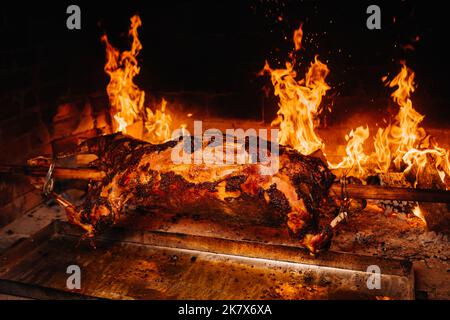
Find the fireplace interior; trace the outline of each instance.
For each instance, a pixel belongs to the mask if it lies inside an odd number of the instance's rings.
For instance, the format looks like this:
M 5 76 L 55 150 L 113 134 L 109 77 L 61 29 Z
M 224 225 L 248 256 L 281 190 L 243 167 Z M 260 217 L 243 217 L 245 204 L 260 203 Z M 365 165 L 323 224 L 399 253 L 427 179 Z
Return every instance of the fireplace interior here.
M 80 2 L 82 22 L 80 31 L 66 29 L 66 4 L 31 5 L 23 10 L 10 3 L 1 11 L 0 96 L 0 299 L 304 299 L 308 300 L 339 299 L 450 299 L 450 242 L 449 140 L 447 76 L 450 70 L 445 48 L 445 18 L 433 7 L 414 1 L 390 1 L 382 4 L 382 30 L 367 30 L 367 3 L 342 6 L 325 1 L 247 1 L 217 2 L 192 0 L 158 3 L 130 2 L 114 8 L 105 2 Z M 142 197 L 134 188 L 126 199 L 106 205 L 114 219 L 97 231 L 94 212 L 100 212 L 100 191 L 118 177 L 112 189 L 121 187 L 128 162 L 116 163 L 117 154 L 102 164 L 102 155 L 80 151 L 83 142 L 124 134 L 147 145 L 165 145 L 176 129 L 193 134 L 199 121 L 203 130 L 279 130 L 278 137 L 266 137 L 273 144 L 278 142 L 296 155 L 322 163 L 335 177 L 313 211 L 321 216 L 317 231 L 331 230 L 332 240 L 316 252 L 290 225 L 294 218 L 253 217 L 252 208 L 233 215 L 210 206 L 207 215 L 201 210 L 160 210 L 156 206 L 131 202 L 131 197 Z M 211 182 L 213 195 L 225 191 L 225 199 L 236 198 L 254 207 L 258 196 L 264 201 L 264 180 L 256 181 L 255 195 L 247 196 L 242 182 L 238 187 L 240 195 Z M 82 288 L 68 288 L 68 266 L 81 266 Z M 381 272 L 380 287 L 372 288 L 368 283 L 375 265 Z M 70 215 L 72 208 L 87 213 L 78 221 Z M 279 192 L 299 194 L 291 185 L 283 190 L 278 181 Z M 198 170 L 190 185 L 205 182 Z M 315 198 L 316 188 L 307 194 Z M 100 141 L 92 148 L 103 148 Z M 118 147 L 128 148 L 130 141 Z

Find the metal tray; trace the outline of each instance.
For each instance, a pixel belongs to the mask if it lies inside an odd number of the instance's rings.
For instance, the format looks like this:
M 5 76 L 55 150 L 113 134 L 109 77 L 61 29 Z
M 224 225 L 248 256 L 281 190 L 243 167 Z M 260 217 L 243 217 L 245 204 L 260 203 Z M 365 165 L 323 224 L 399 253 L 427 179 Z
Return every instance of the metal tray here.
M 85 241 L 80 241 L 80 231 L 67 223 L 57 220 L 32 237 L 19 242 L 0 256 L 0 293 L 39 299 L 237 299 L 414 299 L 414 276 L 411 264 L 400 260 L 392 260 L 335 252 L 328 252 L 314 258 L 300 248 L 293 246 L 241 240 L 158 231 L 123 228 L 112 228 L 97 239 L 95 249 Z M 66 283 L 69 276 L 66 272 L 69 265 L 78 265 L 81 270 L 81 290 L 68 290 Z M 374 274 L 366 272 L 370 265 L 378 265 L 381 270 L 381 288 L 372 290 L 367 287 L 367 279 Z

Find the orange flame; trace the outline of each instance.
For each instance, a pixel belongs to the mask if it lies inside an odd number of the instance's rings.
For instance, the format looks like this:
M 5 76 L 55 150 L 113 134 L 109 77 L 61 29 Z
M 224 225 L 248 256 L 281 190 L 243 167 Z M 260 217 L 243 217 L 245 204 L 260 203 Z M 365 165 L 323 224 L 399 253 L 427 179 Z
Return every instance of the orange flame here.
M 271 122 L 273 126 L 280 125 L 280 130 L 278 141 L 281 144 L 287 145 L 306 155 L 310 154 L 319 149 L 323 148 L 323 143 L 315 131 L 318 125 L 318 116 L 322 110 L 319 108 L 323 97 L 330 88 L 325 81 L 325 79 L 329 72 L 328 67 L 316 58 L 311 65 L 304 79 L 300 80 L 296 80 L 297 74 L 294 70 L 295 60 L 291 54 L 292 62 L 286 62 L 286 69 L 271 69 L 267 61 L 263 71 L 271 74 L 271 80 L 275 90 L 275 95 L 279 97 L 279 103 L 278 118 Z M 295 51 L 300 49 L 303 35 L 302 26 L 294 32 L 294 37 Z
M 167 104 L 167 100 L 162 99 L 160 110 L 156 110 L 156 112 L 152 112 L 151 108 L 146 108 L 147 114 L 147 119 L 145 123 L 145 126 L 147 130 L 146 139 L 144 139 L 151 143 L 156 144 L 162 143 L 170 139 L 172 131 L 171 127 L 172 123 L 172 117 L 165 112 Z
M 386 173 L 393 170 L 397 172 L 409 173 L 414 169 L 416 175 L 414 187 L 419 181 L 419 175 L 426 166 L 434 166 L 444 185 L 450 172 L 449 152 L 431 142 L 424 129 L 419 126 L 424 117 L 414 109 L 410 96 L 415 91 L 414 74 L 403 62 L 401 71 L 393 80 L 387 83 L 390 88 L 396 88 L 392 95 L 393 100 L 399 105 L 400 109 L 393 122 L 384 129 L 380 128 L 374 138 L 374 152 L 369 156 L 364 155 L 362 144 L 368 135 L 361 127 L 356 130 L 348 141 L 346 149 L 347 155 L 339 165 L 331 165 L 332 168 L 340 168 L 351 169 L 352 174 L 363 179 L 370 173 Z M 383 82 L 388 78 L 384 77 Z
M 112 115 L 116 122 L 113 126 L 114 131 L 127 132 L 127 127 L 137 121 L 141 116 L 144 104 L 145 94 L 133 81 L 134 77 L 139 74 L 140 69 L 136 58 L 142 48 L 142 46 L 138 38 L 137 28 L 142 24 L 138 15 L 131 18 L 131 25 L 129 30 L 129 34 L 133 39 L 131 50 L 122 52 L 115 48 L 110 44 L 106 35 L 103 35 L 101 39 L 106 45 L 106 51 L 107 57 L 104 70 L 110 76 L 110 81 L 107 87 L 107 91 L 112 109 Z
M 302 24 L 301 24 L 298 29 L 294 31 L 293 39 L 295 46 L 295 51 L 299 51 L 301 49 L 302 45 L 303 33 Z
M 361 126 L 350 132 L 345 138 L 347 142 L 346 151 L 347 156 L 337 165 L 329 164 L 332 169 L 338 169 L 340 168 L 349 169 L 347 175 L 358 176 L 362 176 L 366 174 L 365 165 L 369 157 L 364 153 L 363 145 L 369 136 L 369 128 L 367 127 L 365 128 Z
M 374 138 L 374 147 L 375 151 L 372 157 L 376 164 L 375 172 L 379 173 L 383 173 L 388 172 L 391 164 L 391 156 L 392 154 L 390 148 L 390 139 L 389 134 L 390 130 L 390 126 L 384 130 L 381 128 L 379 128 L 375 137 Z
M 398 87 L 392 94 L 393 100 L 401 107 L 396 117 L 396 124 L 390 127 L 391 139 L 391 144 L 396 146 L 396 149 L 393 154 L 395 157 L 393 161 L 398 169 L 400 169 L 402 163 L 402 159 L 405 153 L 414 148 L 418 141 L 426 136 L 424 129 L 418 127 L 424 117 L 413 108 L 410 96 L 414 91 L 414 73 L 403 64 L 401 71 L 392 81 L 388 83 L 389 87 Z
M 111 114 L 115 122 L 112 129 L 116 132 L 123 132 L 131 135 L 137 138 L 147 140 L 152 143 L 163 143 L 171 138 L 171 131 L 172 118 L 166 111 L 167 102 L 163 99 L 160 110 L 153 111 L 148 107 L 144 108 L 145 92 L 134 83 L 134 79 L 140 72 L 137 57 L 142 49 L 142 45 L 138 37 L 138 29 L 142 24 L 140 17 L 136 15 L 131 18 L 131 23 L 128 34 L 132 39 L 131 50 L 121 52 L 110 44 L 106 35 L 103 35 L 101 39 L 106 44 L 106 62 L 104 70 L 110 76 L 110 81 L 107 87 L 107 91 L 111 107 Z M 147 131 L 144 133 L 140 130 L 129 131 L 130 126 L 138 122 Z
M 378 159 L 382 158 L 380 154 L 384 150 L 390 150 L 390 159 L 384 160 L 384 166 L 378 163 L 378 167 L 385 171 L 389 169 L 391 160 L 396 169 L 408 173 L 415 167 L 416 173 L 415 185 L 417 185 L 420 171 L 428 165 L 434 165 L 443 183 L 445 184 L 445 177 L 450 173 L 449 158 L 449 154 L 447 150 L 440 148 L 435 144 L 432 144 L 424 129 L 420 127 L 420 123 L 423 121 L 424 117 L 413 108 L 412 100 L 409 98 L 415 89 L 414 78 L 414 73 L 402 62 L 402 68 L 400 72 L 392 81 L 388 82 L 389 87 L 398 87 L 392 94 L 392 98 L 400 107 L 399 112 L 396 117 L 393 125 L 388 126 L 383 134 L 386 137 L 383 142 L 378 135 L 375 139 L 375 143 L 383 147 L 376 150 Z

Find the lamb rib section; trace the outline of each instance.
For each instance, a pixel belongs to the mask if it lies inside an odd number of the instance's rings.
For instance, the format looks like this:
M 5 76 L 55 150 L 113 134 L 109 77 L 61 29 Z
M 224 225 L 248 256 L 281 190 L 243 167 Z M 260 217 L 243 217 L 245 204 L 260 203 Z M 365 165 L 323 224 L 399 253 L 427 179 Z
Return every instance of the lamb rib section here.
M 287 147 L 280 146 L 278 160 L 279 170 L 271 174 L 263 173 L 261 162 L 241 164 L 177 164 L 172 161 L 172 154 L 175 148 L 187 150 L 193 159 L 196 151 L 194 137 L 182 137 L 178 140 L 155 145 L 120 134 L 114 134 L 89 139 L 79 146 L 79 153 L 97 154 L 98 158 L 94 165 L 106 172 L 106 176 L 102 181 L 94 183 L 90 186 L 84 203 L 78 207 L 66 209 L 71 223 L 78 225 L 86 230 L 86 236 L 91 237 L 104 226 L 116 223 L 126 213 L 125 206 L 135 206 L 155 210 L 162 210 L 182 214 L 193 214 L 211 217 L 220 216 L 239 221 L 248 220 L 256 223 L 286 225 L 291 236 L 298 239 L 300 243 L 314 253 L 328 247 L 333 233 L 329 227 L 321 226 L 319 207 L 328 200 L 328 191 L 335 178 L 321 159 L 303 155 Z M 248 138 L 244 141 L 233 140 L 237 147 L 248 148 Z M 269 152 L 271 143 L 267 143 L 264 151 Z M 201 146 L 207 146 L 210 141 L 203 140 Z

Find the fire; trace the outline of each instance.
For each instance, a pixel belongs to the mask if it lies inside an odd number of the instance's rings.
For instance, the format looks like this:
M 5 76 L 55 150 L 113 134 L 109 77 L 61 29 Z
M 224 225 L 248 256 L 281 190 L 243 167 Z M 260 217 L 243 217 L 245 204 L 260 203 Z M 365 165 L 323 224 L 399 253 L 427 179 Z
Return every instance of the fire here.
M 135 76 L 139 74 L 140 70 L 137 60 L 137 56 L 141 50 L 142 46 L 138 38 L 137 28 L 142 24 L 138 15 L 131 18 L 131 25 L 129 30 L 129 34 L 133 39 L 131 49 L 122 53 L 110 44 L 107 35 L 103 35 L 101 39 L 106 44 L 106 53 L 107 57 L 104 70 L 110 76 L 110 81 L 107 87 L 107 91 L 112 109 L 112 115 L 116 122 L 113 126 L 114 131 L 127 132 L 127 127 L 140 119 L 143 109 L 145 94 L 133 81 Z
M 295 51 L 299 51 L 301 48 L 302 41 L 303 37 L 303 33 L 302 24 L 301 24 L 298 29 L 294 31 L 293 39 L 295 47 Z
M 445 179 L 450 175 L 449 155 L 448 151 L 431 142 L 424 129 L 419 126 L 425 117 L 414 109 L 411 97 L 415 90 L 414 73 L 403 62 L 401 70 L 391 81 L 387 82 L 387 86 L 395 89 L 392 95 L 393 100 L 399 107 L 399 111 L 393 122 L 385 128 L 379 128 L 373 140 L 374 153 L 366 154 L 364 150 L 364 144 L 369 137 L 369 127 L 359 127 L 352 131 L 345 137 L 347 142 L 346 155 L 339 164 L 329 164 L 332 169 L 342 169 L 349 175 L 364 178 L 370 174 L 385 173 L 390 171 L 416 174 L 415 185 L 417 185 L 421 171 L 427 166 L 433 165 L 445 186 Z M 291 147 L 306 155 L 326 147 L 316 131 L 319 124 L 318 117 L 322 111 L 320 107 L 323 97 L 330 88 L 325 81 L 329 71 L 328 67 L 320 61 L 316 56 L 304 78 L 298 81 L 295 69 L 296 61 L 294 54 L 302 48 L 303 31 L 301 25 L 293 34 L 294 49 L 290 55 L 290 61 L 286 62 L 285 68 L 277 69 L 272 69 L 267 62 L 262 72 L 270 74 L 275 94 L 279 99 L 278 117 L 271 124 L 280 128 L 278 143 Z
M 302 26 L 294 32 L 293 38 L 295 47 L 294 51 L 291 55 L 291 61 L 286 63 L 284 69 L 271 69 L 267 61 L 263 71 L 271 75 L 271 80 L 275 90 L 275 95 L 279 97 L 279 104 L 278 117 L 272 123 L 273 126 L 279 125 L 280 129 L 278 143 L 290 146 L 303 154 L 308 155 L 319 149 L 323 148 L 324 144 L 317 134 L 316 129 L 319 123 L 317 118 L 321 111 L 320 106 L 324 95 L 330 88 L 325 81 L 325 79 L 329 72 L 328 67 L 320 61 L 317 56 L 311 64 L 309 69 L 304 79 L 297 80 L 297 74 L 294 68 L 296 63 L 293 53 L 301 49 L 301 43 L 303 35 Z
M 364 152 L 363 146 L 365 141 L 369 138 L 369 128 L 367 127 L 365 128 L 361 126 L 356 129 L 351 131 L 345 138 L 347 142 L 346 151 L 347 156 L 340 163 L 336 165 L 329 164 L 331 168 L 336 169 L 342 168 L 350 170 L 346 175 L 359 176 L 363 176 L 366 172 L 365 165 L 369 158 Z
M 392 94 L 393 100 L 401 107 L 396 117 L 396 122 L 393 126 L 389 127 L 391 138 L 390 144 L 395 147 L 393 155 L 394 157 L 393 161 L 397 169 L 401 168 L 403 157 L 408 151 L 414 148 L 421 139 L 425 138 L 426 134 L 423 128 L 419 128 L 419 124 L 423 121 L 424 117 L 413 108 L 410 96 L 415 91 L 414 76 L 415 76 L 413 72 L 403 64 L 401 71 L 391 82 L 388 82 L 389 87 L 398 87 Z
M 390 132 L 389 128 L 385 130 L 381 128 L 379 128 L 375 137 L 374 138 L 374 147 L 375 151 L 372 156 L 376 164 L 375 172 L 382 173 L 388 172 L 390 167 L 391 161 L 391 156 L 390 143 L 389 132 Z
M 427 149 L 419 150 L 414 148 L 408 151 L 402 158 L 403 161 L 407 166 L 404 172 L 408 173 L 414 169 L 416 173 L 415 178 L 415 188 L 419 180 L 420 175 L 423 171 L 426 166 L 434 163 L 435 168 L 443 184 L 446 185 L 446 177 L 448 177 L 450 173 L 449 152 L 446 150 L 437 146 Z
M 385 150 L 390 150 L 389 157 L 384 162 L 378 163 L 378 167 L 386 171 L 390 168 L 393 162 L 396 171 L 402 171 L 407 174 L 414 169 L 416 172 L 415 187 L 419 181 L 419 173 L 427 166 L 434 166 L 438 173 L 443 183 L 445 184 L 445 178 L 450 172 L 448 151 L 431 142 L 430 138 L 425 131 L 420 125 L 424 117 L 413 108 L 413 104 L 410 96 L 415 90 L 414 73 L 402 62 L 402 68 L 399 74 L 391 81 L 387 83 L 388 86 L 396 89 L 392 94 L 393 100 L 398 104 L 400 108 L 393 124 L 387 127 L 381 135 L 385 136 L 384 142 L 378 135 L 375 139 L 376 144 L 381 147 L 376 152 L 377 159 L 384 158 L 379 154 Z
M 150 108 L 146 108 L 147 115 L 147 119 L 145 122 L 145 127 L 147 131 L 146 138 L 145 140 L 149 141 L 150 143 L 157 144 L 162 143 L 170 139 L 172 131 L 171 127 L 172 125 L 172 117 L 165 112 L 167 104 L 167 100 L 163 99 L 162 100 L 160 109 L 153 112 Z
M 110 44 L 107 35 L 103 35 L 101 39 L 106 44 L 106 63 L 104 68 L 105 72 L 110 76 L 110 81 L 107 87 L 107 92 L 111 107 L 111 115 L 114 120 L 113 127 L 113 132 L 123 132 L 140 139 L 144 139 L 152 143 L 161 143 L 171 139 L 171 132 L 172 118 L 166 111 L 167 105 L 167 101 L 163 99 L 160 109 L 154 112 L 148 107 L 144 107 L 145 97 L 145 92 L 138 87 L 134 82 L 134 78 L 139 74 L 140 68 L 138 64 L 137 57 L 143 48 L 138 36 L 138 29 L 142 24 L 140 17 L 136 15 L 131 18 L 131 23 L 128 34 L 132 38 L 131 49 L 126 51 L 121 52 Z M 131 126 L 137 126 L 141 130 L 130 130 Z
M 347 156 L 337 165 L 330 165 L 335 169 L 340 168 L 349 169 L 354 176 L 365 178 L 368 174 L 393 172 L 403 172 L 404 174 L 415 173 L 414 186 L 418 185 L 420 173 L 428 166 L 433 166 L 445 186 L 445 179 L 450 175 L 449 152 L 431 141 L 424 130 L 420 125 L 424 117 L 413 108 L 411 94 L 415 91 L 414 72 L 403 63 L 401 71 L 386 85 L 395 89 L 391 96 L 396 104 L 400 107 L 394 121 L 385 128 L 380 128 L 374 138 L 374 151 L 370 156 L 363 153 L 362 145 L 368 137 L 368 133 L 361 127 L 351 132 L 346 149 Z

